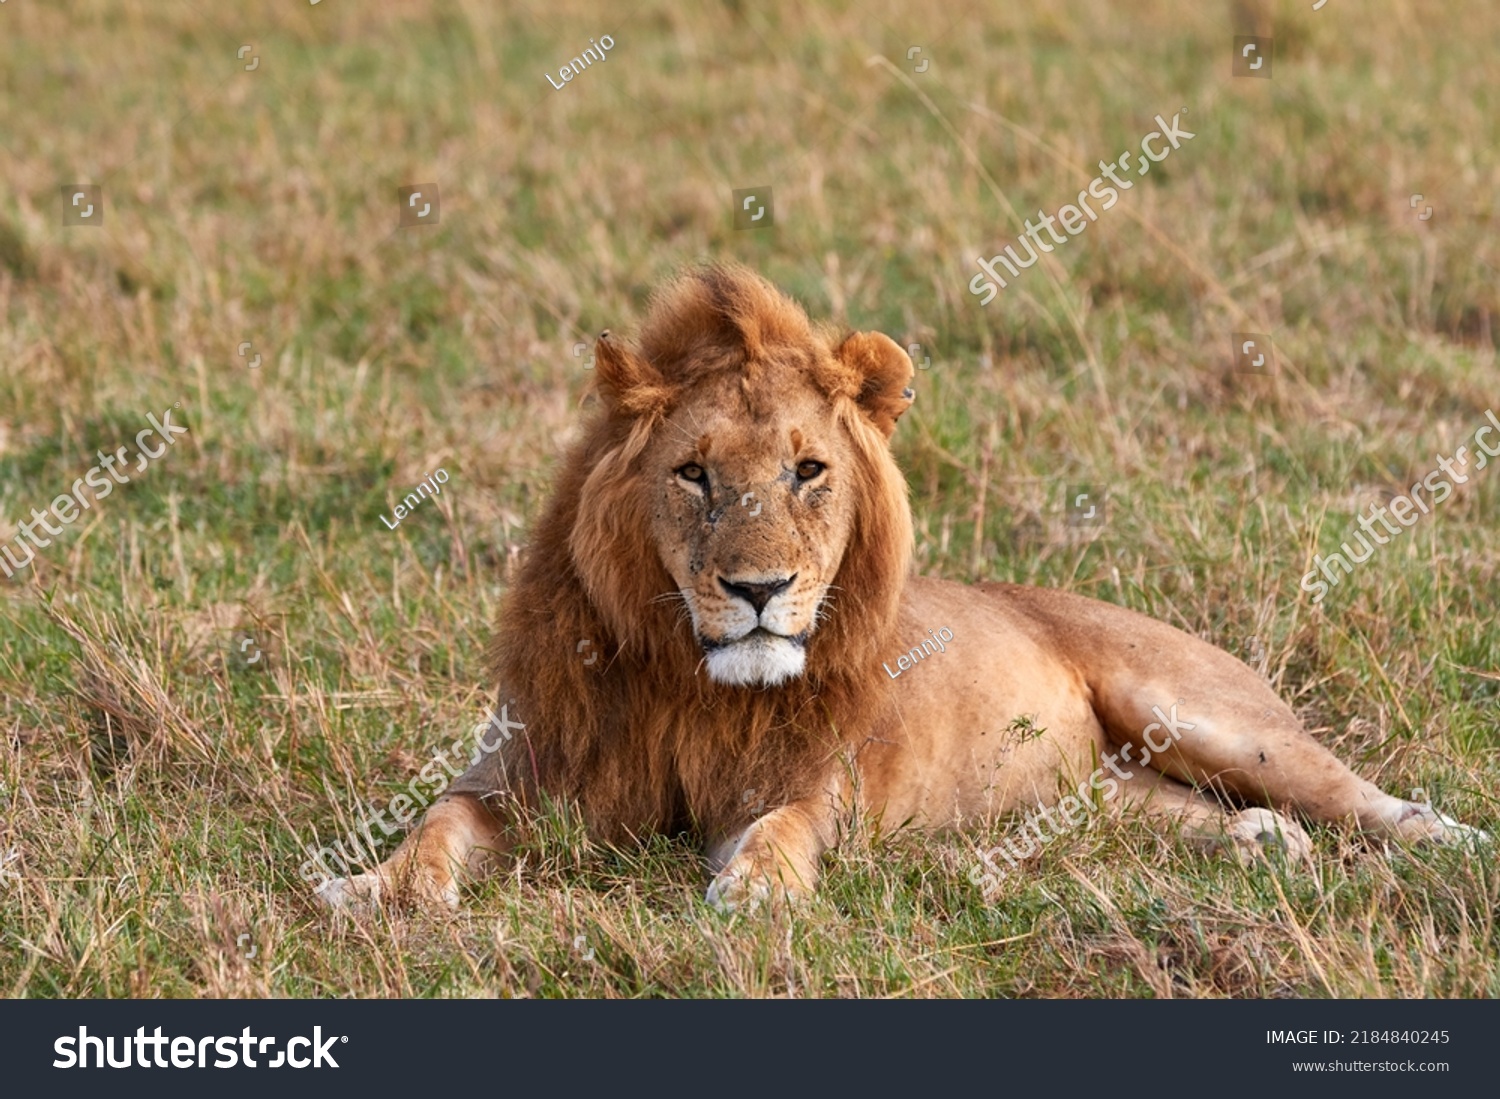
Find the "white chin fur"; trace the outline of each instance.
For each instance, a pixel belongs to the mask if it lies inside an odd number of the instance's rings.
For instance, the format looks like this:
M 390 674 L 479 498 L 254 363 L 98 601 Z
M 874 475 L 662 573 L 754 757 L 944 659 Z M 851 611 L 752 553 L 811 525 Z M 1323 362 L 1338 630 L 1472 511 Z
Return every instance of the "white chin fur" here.
M 788 639 L 761 635 L 743 640 L 711 651 L 706 657 L 708 676 L 717 683 L 734 686 L 775 686 L 802 674 L 805 664 L 805 648 Z

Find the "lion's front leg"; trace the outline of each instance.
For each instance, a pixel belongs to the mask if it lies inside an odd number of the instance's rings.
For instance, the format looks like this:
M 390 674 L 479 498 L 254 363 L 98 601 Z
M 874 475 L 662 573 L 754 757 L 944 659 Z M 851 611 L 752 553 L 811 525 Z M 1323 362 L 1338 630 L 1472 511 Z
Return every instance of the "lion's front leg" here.
M 510 831 L 478 797 L 455 793 L 431 806 L 416 830 L 404 840 L 392 857 L 367 873 L 326 881 L 315 891 L 320 900 L 337 910 L 369 911 L 388 901 L 407 898 L 457 908 L 462 877 L 482 874 L 510 845 Z
M 816 886 L 822 855 L 835 844 L 838 830 L 834 812 L 822 799 L 780 807 L 766 814 L 720 846 L 712 861 L 723 864 L 707 890 L 706 902 L 725 912 L 743 908 L 753 910 L 768 901 L 784 901 L 810 895 Z

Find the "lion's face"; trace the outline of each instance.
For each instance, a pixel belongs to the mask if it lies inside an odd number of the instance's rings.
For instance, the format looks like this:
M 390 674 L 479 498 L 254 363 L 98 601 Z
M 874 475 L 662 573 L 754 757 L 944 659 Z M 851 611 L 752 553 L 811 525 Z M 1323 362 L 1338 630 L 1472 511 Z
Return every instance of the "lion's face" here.
M 851 438 L 829 404 L 804 377 L 788 371 L 767 374 L 760 385 L 777 392 L 778 400 L 754 400 L 734 378 L 711 378 L 692 390 L 657 430 L 660 443 L 644 462 L 643 475 L 653 539 L 662 562 L 684 600 L 711 679 L 728 685 L 776 685 L 803 672 L 807 642 L 815 630 L 847 547 L 854 520 L 856 461 Z
M 889 438 L 912 401 L 910 358 L 894 341 L 878 333 L 854 333 L 840 339 L 812 328 L 802 310 L 768 283 L 741 269 L 716 267 L 686 275 L 655 299 L 638 348 L 603 333 L 596 346 L 596 379 L 606 410 L 581 452 L 577 505 L 568 539 L 569 556 L 600 625 L 623 652 L 671 652 L 681 665 L 690 654 L 677 632 L 666 649 L 657 640 L 675 627 L 665 601 L 680 599 L 703 659 L 685 667 L 653 667 L 662 677 L 705 670 L 714 682 L 739 688 L 784 685 L 810 668 L 819 678 L 850 663 L 894 618 L 910 557 L 911 530 L 904 483 L 889 452 Z

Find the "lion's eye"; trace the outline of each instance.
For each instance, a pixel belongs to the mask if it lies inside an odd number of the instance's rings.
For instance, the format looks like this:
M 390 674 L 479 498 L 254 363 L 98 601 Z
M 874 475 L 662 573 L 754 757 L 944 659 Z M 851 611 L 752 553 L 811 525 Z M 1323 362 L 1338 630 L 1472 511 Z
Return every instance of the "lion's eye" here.
M 809 481 L 820 475 L 826 467 L 820 462 L 809 460 L 798 464 L 796 472 L 800 481 Z
M 684 480 L 697 484 L 703 484 L 706 480 L 706 473 L 702 467 L 695 463 L 690 463 L 676 469 L 676 475 Z

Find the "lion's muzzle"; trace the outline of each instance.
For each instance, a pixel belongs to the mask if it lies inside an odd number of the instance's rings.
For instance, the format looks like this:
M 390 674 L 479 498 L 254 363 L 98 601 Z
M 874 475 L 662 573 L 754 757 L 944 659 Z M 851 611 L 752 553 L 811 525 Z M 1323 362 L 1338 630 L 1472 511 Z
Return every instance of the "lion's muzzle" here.
M 707 658 L 707 673 L 718 683 L 740 686 L 773 686 L 800 675 L 805 665 L 805 644 L 811 628 L 799 625 L 794 586 L 798 573 L 716 578 L 719 591 L 728 598 L 713 609 L 714 622 L 699 620 L 698 641 Z

